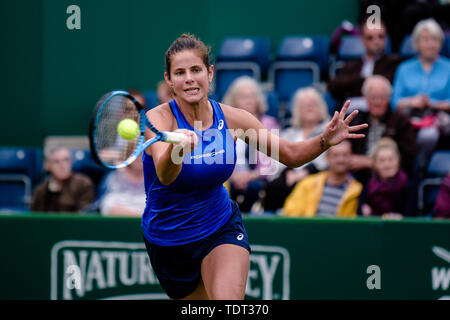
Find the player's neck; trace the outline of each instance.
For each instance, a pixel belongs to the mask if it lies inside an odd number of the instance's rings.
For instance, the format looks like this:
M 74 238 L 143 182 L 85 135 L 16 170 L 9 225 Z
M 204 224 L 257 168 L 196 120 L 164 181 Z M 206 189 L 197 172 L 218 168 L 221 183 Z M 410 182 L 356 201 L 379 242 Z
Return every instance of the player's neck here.
M 213 110 L 211 105 L 208 99 L 202 99 L 197 103 L 193 104 L 182 101 L 176 101 L 179 107 L 187 121 L 193 126 L 195 122 L 201 122 L 202 128 L 195 128 L 199 130 L 202 130 L 211 126 L 213 121 Z

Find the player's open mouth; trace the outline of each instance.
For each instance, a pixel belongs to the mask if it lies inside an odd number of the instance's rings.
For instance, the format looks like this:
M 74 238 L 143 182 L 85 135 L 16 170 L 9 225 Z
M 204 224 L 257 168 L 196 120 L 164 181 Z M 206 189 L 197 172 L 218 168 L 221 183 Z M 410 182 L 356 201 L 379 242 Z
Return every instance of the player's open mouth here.
M 200 89 L 198 88 L 192 88 L 184 90 L 187 94 L 192 95 L 194 95 L 198 93 Z

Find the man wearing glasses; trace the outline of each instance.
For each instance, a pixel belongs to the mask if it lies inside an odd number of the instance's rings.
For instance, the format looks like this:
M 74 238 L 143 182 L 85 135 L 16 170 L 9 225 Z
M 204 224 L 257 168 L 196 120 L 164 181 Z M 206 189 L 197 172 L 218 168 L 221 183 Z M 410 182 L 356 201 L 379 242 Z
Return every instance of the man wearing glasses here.
M 392 83 L 397 66 L 402 61 L 399 55 L 386 54 L 387 31 L 384 23 L 379 23 L 379 29 L 369 24 L 365 21 L 360 28 L 361 36 L 361 40 L 366 50 L 364 55 L 357 59 L 346 62 L 342 68 L 337 73 L 337 75 L 328 82 L 328 90 L 337 101 L 337 105 L 341 105 L 343 101 L 350 99 L 352 104 L 348 112 L 356 108 L 360 110 L 367 111 L 367 105 L 362 96 L 361 88 L 366 78 L 373 75 L 381 75 L 385 77 Z

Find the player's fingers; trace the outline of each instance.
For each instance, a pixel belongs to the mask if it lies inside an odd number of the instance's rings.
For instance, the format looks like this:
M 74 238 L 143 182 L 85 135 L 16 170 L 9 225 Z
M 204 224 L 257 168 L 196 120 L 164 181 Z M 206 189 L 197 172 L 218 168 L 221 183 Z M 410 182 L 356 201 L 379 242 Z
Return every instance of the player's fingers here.
M 368 124 L 364 123 L 366 124 L 362 124 L 354 126 L 349 127 L 349 132 L 353 132 L 358 131 L 360 130 L 368 127 Z
M 350 134 L 349 133 L 348 138 L 353 139 L 357 139 L 364 138 L 365 136 L 365 134 Z
M 349 125 L 358 114 L 359 112 L 358 110 L 354 110 L 345 120 L 345 124 Z
M 339 114 L 336 110 L 333 116 L 333 117 L 330 122 L 331 126 L 335 126 L 338 122 L 339 118 Z
M 341 119 L 345 119 L 344 118 L 346 114 L 350 104 L 350 100 L 347 100 L 344 104 L 344 105 L 341 110 L 339 115 Z

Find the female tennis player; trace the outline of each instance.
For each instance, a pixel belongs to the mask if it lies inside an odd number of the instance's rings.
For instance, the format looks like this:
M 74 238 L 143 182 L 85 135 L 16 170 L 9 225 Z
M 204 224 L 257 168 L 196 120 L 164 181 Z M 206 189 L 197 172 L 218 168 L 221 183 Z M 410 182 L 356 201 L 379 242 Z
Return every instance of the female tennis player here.
M 175 98 L 148 111 L 146 115 L 161 131 L 175 131 L 184 133 L 186 137 L 179 145 L 157 142 L 148 147 L 143 156 L 147 202 L 142 221 L 144 239 L 152 266 L 162 287 L 171 299 L 212 299 L 231 300 L 244 298 L 249 262 L 250 246 L 237 203 L 231 201 L 223 184 L 232 174 L 234 167 L 234 146 L 237 135 L 247 132 L 253 133 L 246 136 L 245 140 L 289 167 L 297 167 L 312 160 L 330 147 L 348 138 L 361 138 L 365 135 L 352 133 L 366 127 L 366 123 L 352 128 L 349 124 L 356 115 L 357 111 L 344 118 L 350 101 L 345 103 L 340 113 L 336 112 L 320 136 L 305 141 L 293 143 L 282 139 L 268 131 L 255 117 L 245 110 L 222 104 L 208 98 L 209 85 L 213 79 L 214 66 L 210 64 L 209 50 L 202 41 L 191 35 L 184 34 L 173 42 L 166 53 L 165 80 L 172 90 Z M 147 129 L 147 135 L 152 138 L 155 134 Z

